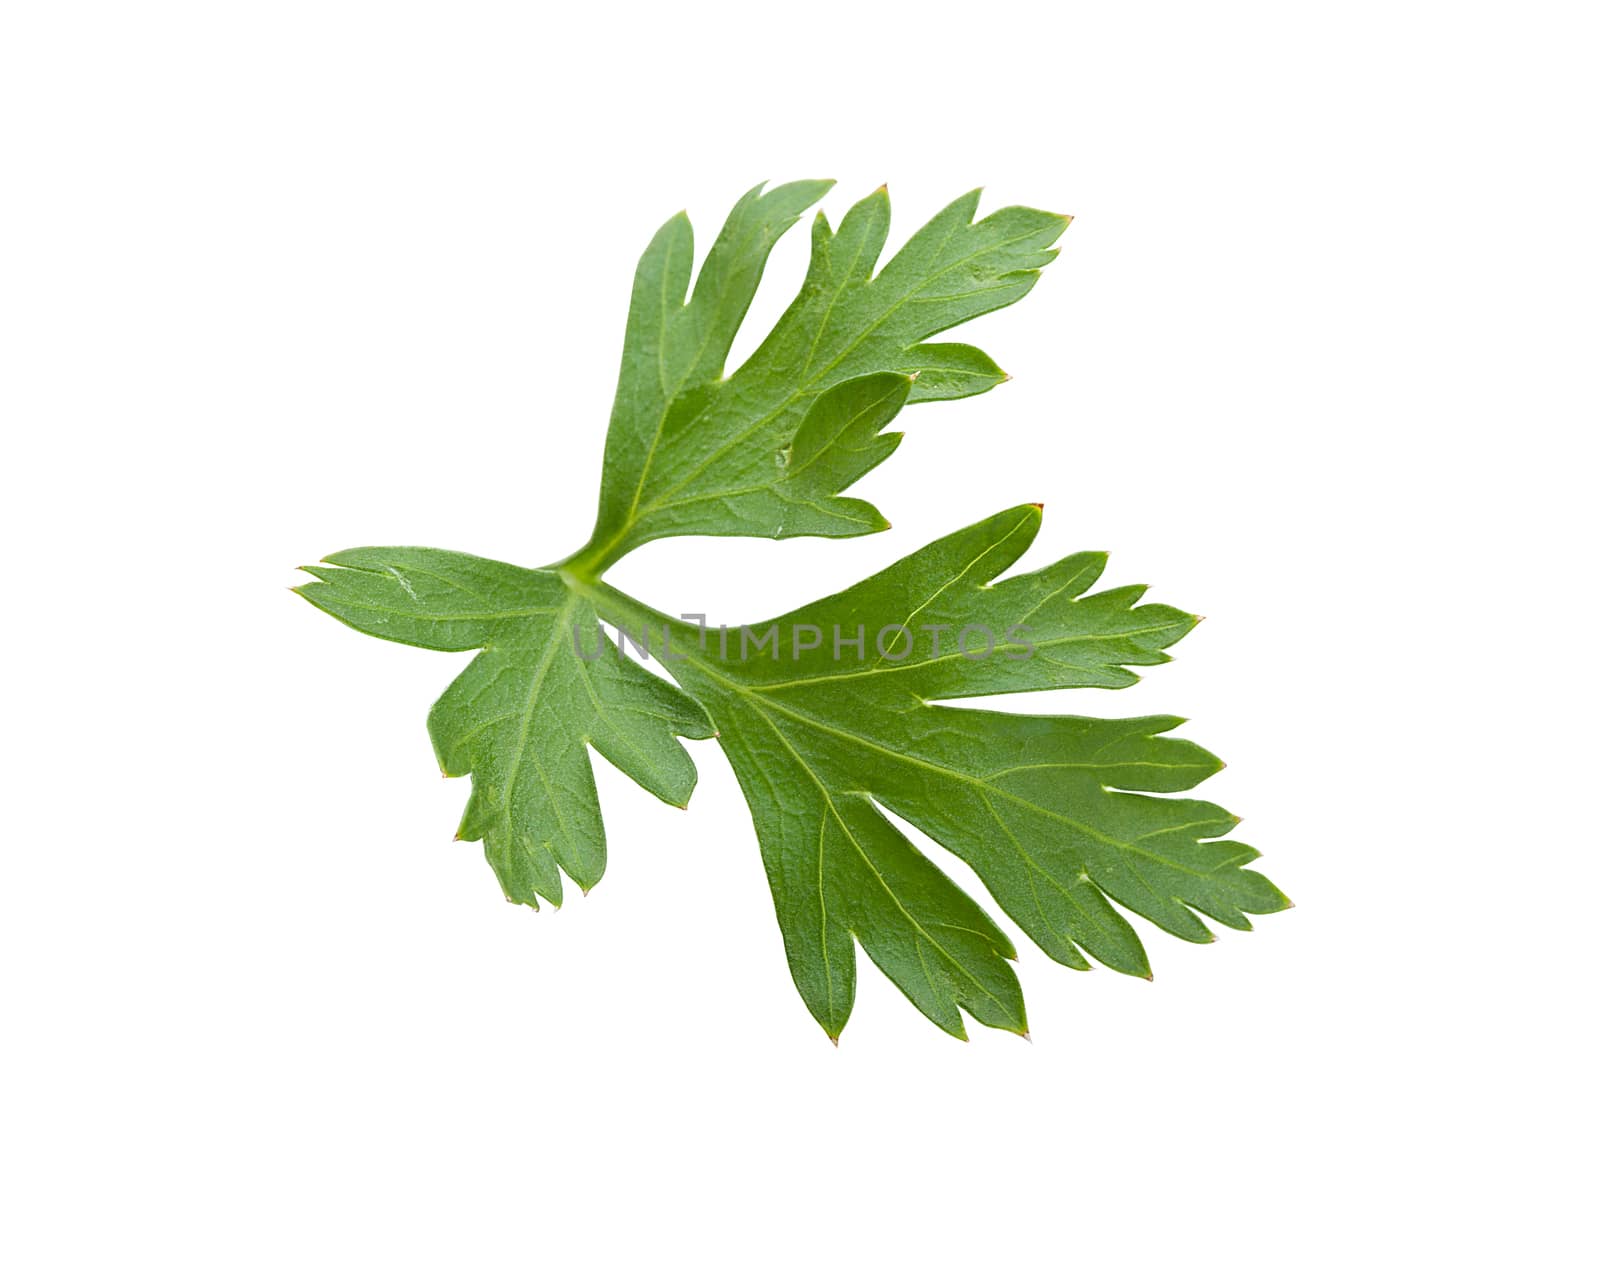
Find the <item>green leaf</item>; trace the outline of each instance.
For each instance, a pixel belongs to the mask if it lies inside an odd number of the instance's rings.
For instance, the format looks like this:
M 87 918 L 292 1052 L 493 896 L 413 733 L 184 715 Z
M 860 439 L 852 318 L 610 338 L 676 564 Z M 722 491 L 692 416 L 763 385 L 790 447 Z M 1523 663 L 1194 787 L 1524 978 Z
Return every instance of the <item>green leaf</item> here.
M 970 865 L 997 906 L 1058 963 L 1150 976 L 1142 941 L 1117 905 L 1191 942 L 1213 937 L 1201 916 L 1239 930 L 1289 901 L 1249 866 L 1258 852 L 1231 838 L 1235 816 L 1184 794 L 1221 767 L 1208 751 L 1171 735 L 1183 719 L 1163 715 L 1115 720 L 991 712 L 937 701 L 1025 691 L 1129 685 L 1197 622 L 1130 585 L 1094 592 L 1106 555 L 1080 552 L 1036 571 L 1003 577 L 1037 535 L 1041 507 L 1022 505 L 936 541 L 858 585 L 772 620 L 730 629 L 693 629 L 604 584 L 602 572 L 637 544 L 674 535 L 849 536 L 887 527 L 875 507 L 839 494 L 889 456 L 902 437 L 886 430 L 905 404 L 981 394 L 1005 377 L 983 351 L 926 338 L 1027 294 L 1068 219 L 1017 207 L 974 222 L 976 192 L 949 205 L 877 271 L 889 225 L 884 190 L 855 205 L 835 232 L 818 216 L 805 286 L 765 341 L 731 377 L 723 368 L 775 240 L 829 189 L 823 182 L 752 189 L 735 207 L 689 292 L 694 250 L 687 218 L 671 218 L 647 248 L 636 275 L 594 535 L 583 550 L 540 571 L 428 548 L 366 548 L 332 555 L 297 592 L 362 633 L 434 650 L 480 652 L 433 707 L 428 724 L 442 771 L 473 778 L 458 837 L 482 842 L 509 901 L 561 903 L 563 872 L 587 891 L 605 870 L 605 840 L 588 752 L 592 748 L 665 802 L 687 804 L 696 771 L 679 739 L 718 736 L 750 808 L 792 974 L 809 1011 L 836 1041 L 854 1005 L 857 945 L 941 1029 L 964 1037 L 964 1018 L 1026 1035 L 1012 939 L 887 817 L 901 818 Z M 665 661 L 677 687 L 623 655 L 624 636 Z
M 675 737 L 706 738 L 712 729 L 700 704 L 622 655 L 600 632 L 591 602 L 568 589 L 558 575 L 445 551 L 399 547 L 345 550 L 306 570 L 319 579 L 296 590 L 310 602 L 359 631 L 398 642 L 442 651 L 482 650 L 436 703 L 427 722 L 440 768 L 447 776 L 473 775 L 473 789 L 457 838 L 482 841 L 508 900 L 537 907 L 540 896 L 559 906 L 563 895 L 559 867 L 586 892 L 598 882 L 605 868 L 605 838 L 586 744 L 663 801 L 686 807 L 696 779 L 695 766 Z
M 987 355 L 968 345 L 926 343 L 926 338 L 1020 299 L 1031 289 L 1069 218 L 1013 206 L 974 222 L 978 191 L 960 197 L 920 230 L 874 275 L 889 228 L 888 192 L 882 188 L 850 209 L 835 234 L 820 213 L 814 223 L 811 263 L 801 292 L 757 351 L 726 380 L 722 367 L 773 243 L 828 186 L 812 181 L 747 194 L 735 208 L 685 302 L 693 256 L 692 232 L 682 214 L 667 222 L 646 251 L 636 273 L 622 368 L 608 435 L 599 511 L 591 542 L 571 560 L 583 572 L 599 572 L 634 547 L 660 537 L 689 535 L 852 536 L 887 528 L 887 521 L 865 501 L 837 499 L 837 493 L 885 458 L 899 438 L 873 439 L 902 403 L 966 397 L 990 389 L 1006 377 Z M 849 448 L 791 478 L 801 439 L 858 412 L 876 425 L 852 430 Z M 898 402 L 886 397 L 887 372 L 904 381 Z
M 960 1008 L 987 1025 L 1025 1031 L 1021 1000 L 1006 960 L 1014 950 L 986 915 L 884 819 L 879 806 L 917 826 L 973 867 L 997 903 L 1055 960 L 1084 970 L 1090 956 L 1121 972 L 1149 977 L 1145 948 L 1111 899 L 1181 938 L 1204 943 L 1214 937 L 1196 911 L 1232 928 L 1249 929 L 1247 914 L 1279 911 L 1288 901 L 1248 865 L 1258 852 L 1228 837 L 1238 820 L 1213 803 L 1154 795 L 1188 790 L 1221 767 L 1207 751 L 1166 734 L 1182 722 L 1170 716 L 1116 720 L 1007 714 L 934 704 L 933 699 L 1052 688 L 1125 686 L 1195 625 L 1195 617 L 1164 605 L 1140 605 L 1142 586 L 1087 593 L 1105 565 L 1104 554 L 1082 554 L 991 584 L 1034 540 L 1042 511 L 1026 504 L 937 541 L 849 590 L 736 633 L 701 633 L 644 610 L 603 585 L 595 587 L 600 613 L 634 630 L 670 626 L 674 677 L 708 708 L 751 807 L 793 974 L 811 1013 L 835 1039 L 851 1012 L 855 940 L 929 1019 L 962 1035 Z

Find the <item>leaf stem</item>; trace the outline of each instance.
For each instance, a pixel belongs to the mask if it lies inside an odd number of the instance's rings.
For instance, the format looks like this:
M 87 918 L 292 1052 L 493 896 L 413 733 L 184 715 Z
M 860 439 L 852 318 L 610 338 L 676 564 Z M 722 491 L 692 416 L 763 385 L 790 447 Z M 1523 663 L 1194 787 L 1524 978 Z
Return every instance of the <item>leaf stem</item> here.
M 609 623 L 635 632 L 646 625 L 673 627 L 677 622 L 643 602 L 617 589 L 585 570 L 588 564 L 578 555 L 554 567 L 568 588 L 592 602 L 600 618 Z
M 586 583 L 599 583 L 601 574 L 627 553 L 625 541 L 634 524 L 630 521 L 622 530 L 603 543 L 598 543 L 598 533 L 581 548 L 565 559 L 553 564 L 548 569 L 557 571 L 570 581 L 580 580 Z

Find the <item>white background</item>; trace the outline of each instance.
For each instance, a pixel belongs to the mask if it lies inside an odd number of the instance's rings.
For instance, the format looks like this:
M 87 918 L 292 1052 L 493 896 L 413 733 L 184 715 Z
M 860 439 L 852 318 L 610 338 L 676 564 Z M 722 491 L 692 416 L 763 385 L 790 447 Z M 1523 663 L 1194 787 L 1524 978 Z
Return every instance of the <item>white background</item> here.
M 3 1263 L 12 1271 L 1073 1270 L 1594 1270 L 1594 672 L 1595 34 L 1582 5 L 768 6 L 589 8 L 323 4 L 8 4 L 0 32 L 6 693 L 3 922 Z M 295 564 L 353 544 L 426 543 L 539 565 L 586 537 L 633 263 L 657 224 L 686 205 L 704 243 L 751 183 L 834 176 L 830 215 L 887 180 L 898 241 L 961 190 L 1076 214 L 1059 260 L 1023 304 L 963 329 L 1016 377 L 986 398 L 913 409 L 901 452 L 860 486 L 895 529 L 854 543 L 665 541 L 634 554 L 612 578 L 664 607 L 749 619 L 836 589 L 944 532 L 1026 499 L 1048 506 L 1030 566 L 1083 547 L 1113 550 L 1109 575 L 1210 618 L 1133 690 L 1020 697 L 1014 707 L 1123 715 L 1171 710 L 1231 765 L 1202 792 L 1234 809 L 1297 909 L 1199 949 L 1146 929 L 1156 981 L 1072 972 L 1023 947 L 1033 1043 L 981 1029 L 964 1045 L 935 1031 L 863 960 L 856 1015 L 835 1051 L 792 991 L 746 811 L 713 743 L 691 745 L 703 777 L 688 814 L 661 805 L 597 762 L 612 859 L 602 887 L 555 913 L 507 907 L 477 847 L 450 841 L 468 784 L 437 778 L 423 719 L 465 658 L 390 646 L 342 629 L 287 592 Z M 805 231 L 781 244 L 737 352 L 750 350 L 802 276 Z

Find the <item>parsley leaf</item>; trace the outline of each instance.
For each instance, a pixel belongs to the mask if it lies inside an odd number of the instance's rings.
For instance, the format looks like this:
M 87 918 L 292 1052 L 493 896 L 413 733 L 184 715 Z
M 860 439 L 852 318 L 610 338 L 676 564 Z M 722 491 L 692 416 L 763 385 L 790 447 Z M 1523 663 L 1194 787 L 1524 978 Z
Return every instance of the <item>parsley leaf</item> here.
M 695 767 L 676 737 L 704 738 L 713 733 L 706 712 L 694 699 L 620 655 L 598 628 L 592 605 L 551 571 L 531 570 L 448 551 L 417 548 L 362 548 L 339 553 L 304 569 L 319 579 L 296 589 L 305 599 L 359 631 L 398 642 L 442 651 L 482 650 L 434 705 L 427 722 L 440 767 L 447 776 L 472 775 L 473 789 L 457 837 L 482 841 L 508 901 L 538 906 L 540 896 L 559 906 L 564 896 L 558 866 L 586 891 L 598 883 L 605 866 L 605 836 L 586 744 L 663 801 L 686 807 L 696 779 Z
M 1167 735 L 1182 719 L 1165 717 L 1112 720 L 989 712 L 930 703 L 932 699 L 1069 687 L 1121 687 L 1136 680 L 1128 666 L 1157 664 L 1197 619 L 1165 605 L 1139 605 L 1142 586 L 1085 595 L 1105 565 L 1104 554 L 1084 554 L 990 585 L 1031 543 L 1040 525 L 1040 507 L 1026 504 L 939 540 L 840 594 L 735 632 L 701 632 L 648 611 L 603 584 L 594 588 L 599 612 L 633 632 L 670 627 L 676 679 L 708 708 L 752 810 L 794 978 L 815 1018 L 836 1039 L 854 1001 L 854 940 L 928 1017 L 954 1035 L 964 1035 L 958 1006 L 986 1025 L 1025 1031 L 1021 999 L 1007 961 L 1016 952 L 991 920 L 882 816 L 879 805 L 914 824 L 971 865 L 997 903 L 1056 961 L 1087 970 L 1086 954 L 1121 972 L 1149 977 L 1149 964 L 1138 936 L 1108 898 L 1190 942 L 1213 938 L 1196 910 L 1233 929 L 1250 929 L 1247 913 L 1275 912 L 1288 902 L 1266 879 L 1245 867 L 1258 852 L 1227 837 L 1239 820 L 1213 803 L 1151 795 L 1188 790 L 1221 768 L 1215 756 Z
M 926 338 L 1020 299 L 1032 288 L 1070 218 L 1012 206 L 974 222 L 979 191 L 967 193 L 937 214 L 874 276 L 889 228 L 889 197 L 883 187 L 851 208 L 835 233 L 820 213 L 813 224 L 811 265 L 799 295 L 750 359 L 725 380 L 722 366 L 774 242 L 830 184 L 805 181 L 745 195 L 730 215 L 685 303 L 693 255 L 692 229 L 682 213 L 666 223 L 647 248 L 636 273 L 623 362 L 607 440 L 598 518 L 590 542 L 571 561 L 595 573 L 650 539 L 681 535 L 852 536 L 885 529 L 888 522 L 867 502 L 836 498 L 836 493 L 887 457 L 899 437 L 873 438 L 903 403 L 958 398 L 987 391 L 1006 377 L 987 355 L 968 345 L 926 343 Z M 789 450 L 806 436 L 814 445 L 805 456 Z M 899 388 L 873 374 L 898 372 Z
M 976 193 L 951 203 L 875 274 L 889 222 L 882 189 L 851 209 L 835 234 L 819 214 L 804 288 L 765 341 L 730 377 L 722 369 L 775 241 L 830 185 L 807 181 L 748 193 L 736 206 L 689 291 L 694 244 L 681 214 L 657 232 L 637 271 L 594 535 L 583 550 L 538 571 L 447 551 L 407 547 L 351 549 L 304 569 L 317 578 L 296 591 L 358 631 L 433 650 L 480 652 L 434 706 L 428 724 L 442 771 L 473 778 L 458 838 L 482 841 L 508 900 L 561 903 L 563 873 L 587 891 L 604 873 L 605 840 L 588 752 L 593 749 L 665 802 L 687 804 L 696 770 L 679 739 L 717 736 L 749 803 L 793 977 L 810 1011 L 835 1041 L 852 1011 L 857 943 L 930 1020 L 964 1037 L 963 1015 L 1025 1035 L 1026 1019 L 1009 936 L 884 815 L 900 816 L 971 865 L 998 906 L 1055 961 L 1150 976 L 1143 943 L 1113 902 L 1192 942 L 1213 937 L 1200 915 L 1239 930 L 1289 901 L 1250 865 L 1258 852 L 1228 836 L 1238 820 L 1214 804 L 1181 796 L 1221 767 L 1203 748 L 1171 736 L 1179 717 L 1109 720 L 982 711 L 935 701 L 1030 690 L 1128 686 L 1194 626 L 1195 616 L 1142 601 L 1142 586 L 1092 592 L 1106 557 L 1079 553 L 1036 571 L 1001 578 L 1038 534 L 1040 506 L 1022 505 L 938 540 L 847 590 L 759 625 L 698 630 L 610 587 L 602 572 L 636 545 L 671 535 L 849 536 L 887 527 L 877 509 L 838 494 L 892 453 L 901 436 L 883 431 L 906 403 L 979 394 L 1005 379 L 987 355 L 967 345 L 927 344 L 926 337 L 1026 295 L 1068 219 L 1017 207 L 974 221 Z M 677 687 L 625 656 L 601 621 L 658 652 Z

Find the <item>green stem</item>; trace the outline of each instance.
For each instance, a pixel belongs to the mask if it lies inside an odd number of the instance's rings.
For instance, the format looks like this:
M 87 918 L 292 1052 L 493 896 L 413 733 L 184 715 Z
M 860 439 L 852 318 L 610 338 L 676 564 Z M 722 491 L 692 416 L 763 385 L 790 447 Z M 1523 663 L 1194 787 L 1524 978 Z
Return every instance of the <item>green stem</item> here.
M 570 576 L 597 583 L 601 575 L 625 555 L 629 547 L 625 542 L 633 524 L 629 523 L 623 530 L 602 543 L 597 543 L 597 536 L 592 538 L 581 548 L 567 558 L 553 565 L 551 569 L 560 571 L 564 576 Z
M 685 631 L 679 622 L 595 577 L 573 568 L 570 560 L 556 568 L 569 589 L 590 601 L 603 621 L 633 633 L 640 633 L 647 629 L 671 629 L 675 639 L 682 638 Z

